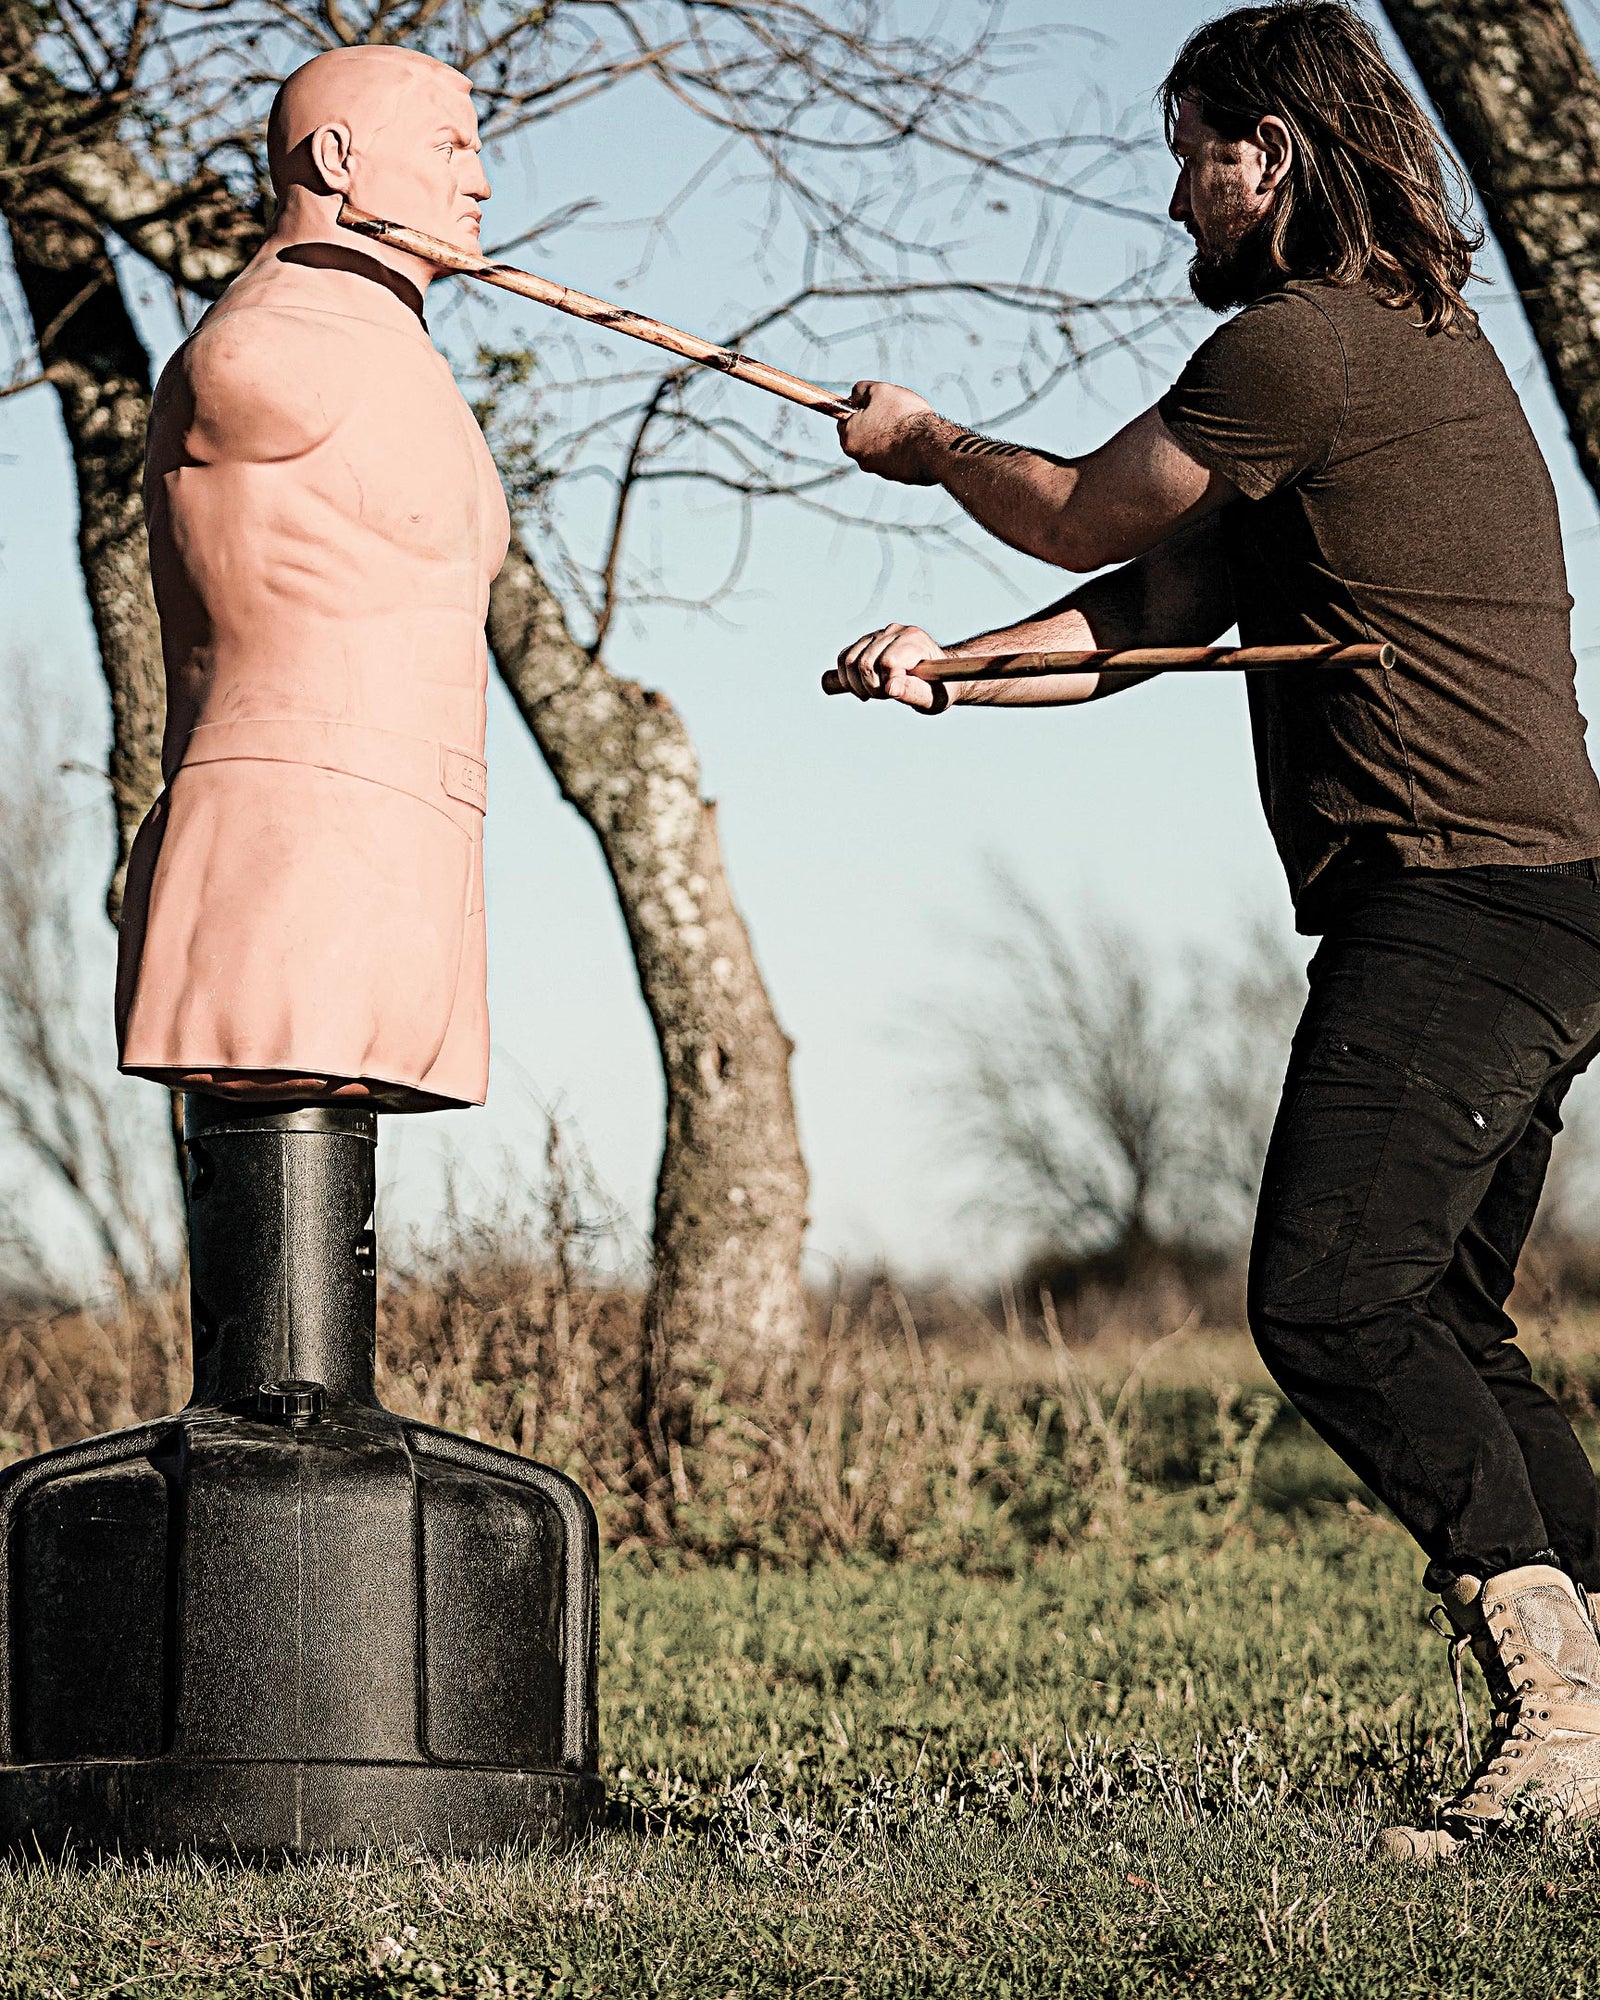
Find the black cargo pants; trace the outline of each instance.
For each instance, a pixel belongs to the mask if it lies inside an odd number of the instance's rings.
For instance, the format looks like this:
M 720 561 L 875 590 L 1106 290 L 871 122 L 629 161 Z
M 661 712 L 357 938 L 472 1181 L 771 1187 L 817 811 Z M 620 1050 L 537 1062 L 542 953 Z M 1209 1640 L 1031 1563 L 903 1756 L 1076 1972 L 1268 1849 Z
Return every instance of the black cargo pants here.
M 1364 887 L 1339 909 L 1311 963 L 1309 1001 L 1297 1032 L 1265 1169 L 1251 1259 L 1249 1321 L 1265 1362 L 1293 1404 L 1440 1563 L 1486 1575 L 1552 1554 L 1585 1587 L 1600 1590 L 1600 1510 L 1593 1471 L 1567 1419 L 1534 1380 L 1504 1306 L 1537 1205 L 1566 1091 L 1600 1047 L 1600 885 L 1588 863 L 1576 874 L 1504 866 L 1444 872 L 1406 870 Z

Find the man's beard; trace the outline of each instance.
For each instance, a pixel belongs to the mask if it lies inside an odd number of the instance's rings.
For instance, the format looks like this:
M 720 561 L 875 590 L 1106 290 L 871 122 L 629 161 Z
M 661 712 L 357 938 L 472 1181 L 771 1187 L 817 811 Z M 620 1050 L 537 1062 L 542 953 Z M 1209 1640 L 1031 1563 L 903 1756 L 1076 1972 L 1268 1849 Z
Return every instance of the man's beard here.
M 1283 274 L 1277 269 L 1269 253 L 1267 225 L 1257 221 L 1246 228 L 1230 243 L 1211 251 L 1198 246 L 1188 270 L 1190 288 L 1198 304 L 1218 314 L 1250 303 L 1282 283 Z

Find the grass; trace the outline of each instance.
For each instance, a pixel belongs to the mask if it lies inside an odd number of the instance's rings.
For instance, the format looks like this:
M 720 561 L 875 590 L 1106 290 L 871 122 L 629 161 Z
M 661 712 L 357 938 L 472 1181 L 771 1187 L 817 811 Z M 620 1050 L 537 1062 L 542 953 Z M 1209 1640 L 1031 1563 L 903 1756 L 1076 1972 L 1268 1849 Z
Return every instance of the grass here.
M 0 1996 L 151 1996 L 722 1995 L 1263 1995 L 1583 1995 L 1599 1984 L 1587 1939 L 1600 1915 L 1600 1833 L 1506 1841 L 1436 1874 L 1377 1872 L 1364 1856 L 1373 1832 L 1456 1782 L 1453 1706 L 1440 1642 L 1423 1627 L 1419 1556 L 1276 1395 L 1243 1335 L 1199 1324 L 1059 1324 L 871 1287 L 827 1315 L 792 1382 L 741 1388 L 708 1371 L 684 1386 L 668 1491 L 640 1489 L 628 1399 L 638 1340 L 636 1297 L 568 1281 L 563 1260 L 504 1237 L 453 1242 L 386 1290 L 379 1372 L 390 1405 L 567 1467 L 596 1498 L 603 1526 L 602 1755 L 611 1800 L 607 1824 L 577 1853 L 474 1860 L 387 1854 L 265 1871 L 196 1864 L 0 1867 Z M 182 1300 L 0 1324 L 0 1461 L 174 1407 L 186 1390 Z M 1600 1375 L 1600 1321 L 1572 1316 L 1529 1340 L 1538 1367 L 1593 1442 Z
M 1125 1544 L 1100 1536 L 988 1576 L 947 1564 L 835 1559 L 790 1571 L 663 1566 L 610 1557 L 605 1580 L 602 1743 L 612 1800 L 609 1826 L 577 1854 L 473 1860 L 390 1855 L 268 1871 L 189 1865 L 41 1866 L 0 1871 L 0 1995 L 742 1995 L 1258 1995 L 1584 1995 L 1598 1983 L 1588 1939 L 1600 1910 L 1595 1840 L 1519 1838 L 1437 1873 L 1376 1871 L 1363 1854 L 1374 1828 L 1452 1780 L 1451 1701 L 1439 1643 L 1422 1626 L 1417 1557 L 1400 1533 L 1372 1515 L 1323 1506 L 1290 1523 L 1259 1511 L 1219 1543 L 1216 1520 L 1185 1501 L 1144 1502 Z

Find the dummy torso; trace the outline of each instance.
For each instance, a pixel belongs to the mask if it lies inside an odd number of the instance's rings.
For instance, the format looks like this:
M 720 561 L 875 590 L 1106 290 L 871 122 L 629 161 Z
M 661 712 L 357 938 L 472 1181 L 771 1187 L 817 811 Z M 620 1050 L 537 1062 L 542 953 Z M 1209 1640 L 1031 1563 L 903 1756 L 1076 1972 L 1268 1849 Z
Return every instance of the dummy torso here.
M 483 1101 L 488 1065 L 481 851 L 486 595 L 507 548 L 508 518 L 497 475 L 477 426 L 400 281 L 353 248 L 269 244 L 168 366 L 157 392 L 146 476 L 151 552 L 169 686 L 163 793 L 140 833 L 130 868 L 119 972 L 118 1023 L 124 1069 L 246 1098 L 365 1095 L 398 1108 Z

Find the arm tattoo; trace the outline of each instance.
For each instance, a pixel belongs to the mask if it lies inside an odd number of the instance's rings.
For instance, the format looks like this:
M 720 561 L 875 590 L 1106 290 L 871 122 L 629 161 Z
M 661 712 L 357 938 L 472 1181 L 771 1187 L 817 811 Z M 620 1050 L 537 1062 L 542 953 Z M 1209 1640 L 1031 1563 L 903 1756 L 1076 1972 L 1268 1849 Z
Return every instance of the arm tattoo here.
M 1016 457 L 1024 455 L 1024 449 L 1013 443 L 964 429 L 948 445 L 951 454 L 972 457 Z
M 963 428 L 947 447 L 951 454 L 975 458 L 990 458 L 1013 459 L 1033 457 L 1059 467 L 1068 467 L 1072 461 L 1049 452 L 994 438 Z

